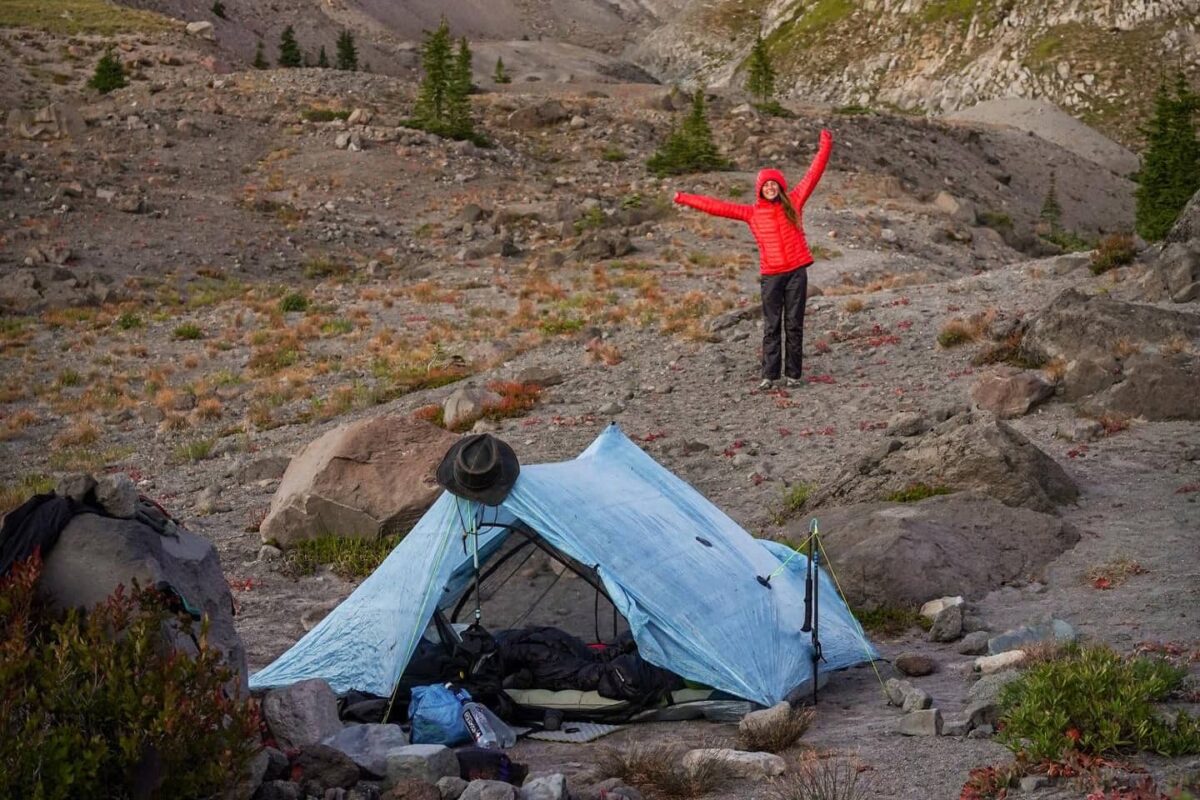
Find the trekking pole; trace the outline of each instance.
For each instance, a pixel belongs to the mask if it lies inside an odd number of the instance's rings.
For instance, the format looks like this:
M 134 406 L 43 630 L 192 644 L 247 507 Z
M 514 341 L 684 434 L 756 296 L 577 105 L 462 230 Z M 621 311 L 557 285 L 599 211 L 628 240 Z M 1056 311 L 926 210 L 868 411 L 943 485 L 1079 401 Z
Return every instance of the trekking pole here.
M 811 523 L 810 532 L 809 566 L 810 572 L 810 581 L 812 589 L 812 616 L 811 620 L 813 676 L 813 706 L 817 706 L 818 696 L 818 673 L 819 663 L 823 658 L 818 632 L 819 612 L 819 566 L 820 550 L 817 542 L 819 534 L 818 521 L 814 518 Z
M 816 522 L 815 518 L 810 525 L 810 533 L 808 541 L 804 603 L 804 617 L 801 632 L 812 632 L 813 571 L 813 558 L 814 552 L 812 531 Z

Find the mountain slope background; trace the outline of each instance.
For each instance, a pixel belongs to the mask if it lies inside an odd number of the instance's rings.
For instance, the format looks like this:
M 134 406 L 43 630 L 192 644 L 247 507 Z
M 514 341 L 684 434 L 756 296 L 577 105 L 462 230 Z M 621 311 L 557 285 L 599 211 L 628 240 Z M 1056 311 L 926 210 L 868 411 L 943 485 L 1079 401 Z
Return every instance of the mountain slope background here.
M 1158 81 L 1178 68 L 1194 78 L 1200 66 L 1200 36 L 1195 28 L 1200 6 L 1198 0 L 1052 0 L 861 0 L 719 0 L 692 3 L 634 46 L 634 59 L 662 80 L 740 86 L 744 81 L 744 61 L 758 32 L 766 38 L 780 75 L 778 86 L 784 98 L 820 101 L 837 105 L 885 106 L 925 113 L 951 112 L 997 97 L 1046 99 L 1124 143 L 1136 142 Z

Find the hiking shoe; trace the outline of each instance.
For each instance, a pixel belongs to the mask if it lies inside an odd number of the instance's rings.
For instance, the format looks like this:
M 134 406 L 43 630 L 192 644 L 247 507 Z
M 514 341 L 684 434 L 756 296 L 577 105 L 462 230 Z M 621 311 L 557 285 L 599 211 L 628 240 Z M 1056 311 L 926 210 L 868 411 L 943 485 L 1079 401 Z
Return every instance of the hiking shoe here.
M 757 387 L 759 391 L 766 391 L 772 389 L 774 386 L 775 381 L 771 379 L 767 379 L 763 378 L 760 382 Z
M 787 377 L 785 380 L 785 386 L 790 389 L 796 389 L 804 387 L 804 382 L 802 378 Z

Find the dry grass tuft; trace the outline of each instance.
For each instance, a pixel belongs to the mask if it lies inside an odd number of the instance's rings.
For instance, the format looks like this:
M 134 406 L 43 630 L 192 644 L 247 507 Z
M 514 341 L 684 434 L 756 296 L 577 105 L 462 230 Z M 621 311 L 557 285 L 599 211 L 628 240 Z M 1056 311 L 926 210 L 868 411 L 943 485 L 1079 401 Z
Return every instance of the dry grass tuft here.
M 588 342 L 585 346 L 589 362 L 596 363 L 601 363 L 607 366 L 614 366 L 618 364 L 622 361 L 622 356 L 618 348 L 614 345 L 603 342 L 601 339 L 597 338 Z
M 1068 362 L 1061 357 L 1057 357 L 1042 367 L 1042 371 L 1047 380 L 1053 383 L 1060 383 L 1065 376 L 1068 366 Z
M 1161 352 L 1165 354 L 1175 354 L 1192 352 L 1192 345 L 1189 339 L 1185 336 L 1181 334 L 1174 334 L 1161 345 Z
M 1113 350 L 1113 355 L 1119 359 L 1124 359 L 1141 352 L 1141 345 L 1126 338 L 1121 338 L 1115 344 Z
M 842 310 L 847 313 L 858 313 L 865 309 L 866 305 L 862 299 L 858 298 L 852 298 L 843 303 Z
M 1129 428 L 1131 421 L 1131 417 L 1125 414 L 1114 412 L 1107 412 L 1097 417 L 1097 420 L 1103 428 L 1106 436 L 1111 436 L 1116 434 Z
M 596 767 L 602 775 L 618 778 L 625 783 L 659 797 L 676 798 L 692 798 L 718 791 L 732 776 L 728 765 L 719 761 L 706 762 L 695 769 L 684 768 L 682 761 L 686 749 L 679 745 L 635 743 L 620 750 L 608 748 L 597 755 Z
M 937 341 L 944 348 L 955 347 L 975 340 L 974 328 L 966 321 L 959 318 L 955 318 L 947 321 L 938 334 Z
M 90 418 L 81 418 L 68 428 L 55 437 L 54 444 L 60 447 L 80 447 L 94 444 L 100 437 L 100 429 Z
M 864 769 L 854 762 L 843 759 L 825 759 L 815 757 L 805 760 L 799 767 L 786 777 L 775 782 L 768 795 L 773 800 L 869 800 L 876 797 L 870 779 L 865 777 Z
M 1085 574 L 1085 580 L 1095 588 L 1104 589 L 1114 588 L 1125 583 L 1130 577 L 1147 573 L 1146 569 L 1137 561 L 1122 556 L 1103 564 L 1095 565 L 1089 568 Z
M 793 746 L 808 729 L 815 717 L 815 710 L 809 707 L 793 708 L 789 714 L 773 717 L 771 722 L 757 725 L 753 727 L 739 727 L 738 744 L 741 749 L 752 752 L 762 752 L 779 753 Z

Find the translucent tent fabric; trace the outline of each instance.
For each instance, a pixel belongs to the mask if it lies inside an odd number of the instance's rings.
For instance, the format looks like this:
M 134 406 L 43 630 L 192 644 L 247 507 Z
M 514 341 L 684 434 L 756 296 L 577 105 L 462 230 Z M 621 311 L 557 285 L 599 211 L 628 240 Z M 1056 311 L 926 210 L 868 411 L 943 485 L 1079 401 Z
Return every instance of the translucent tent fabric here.
M 436 608 L 447 605 L 471 584 L 474 538 L 462 534 L 473 515 L 501 522 L 521 521 L 562 553 L 596 570 L 614 604 L 628 622 L 642 657 L 685 678 L 769 706 L 813 676 L 811 636 L 802 631 L 806 559 L 781 544 L 756 540 L 709 501 L 638 448 L 612 424 L 578 457 L 567 462 L 523 466 L 515 486 L 499 508 L 485 508 L 444 493 L 384 562 L 350 596 L 280 658 L 250 679 L 253 690 L 281 686 L 311 678 L 323 678 L 339 693 L 355 689 L 379 695 L 391 694 Z M 824 572 L 820 576 L 821 671 L 835 670 L 878 657 Z M 507 529 L 482 527 L 478 539 L 481 564 L 511 535 Z M 792 557 L 765 588 L 756 578 L 775 572 Z

